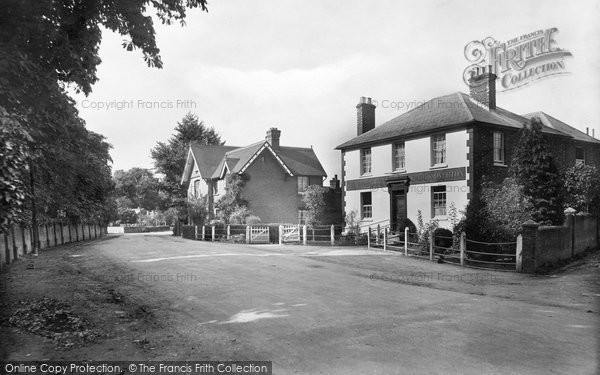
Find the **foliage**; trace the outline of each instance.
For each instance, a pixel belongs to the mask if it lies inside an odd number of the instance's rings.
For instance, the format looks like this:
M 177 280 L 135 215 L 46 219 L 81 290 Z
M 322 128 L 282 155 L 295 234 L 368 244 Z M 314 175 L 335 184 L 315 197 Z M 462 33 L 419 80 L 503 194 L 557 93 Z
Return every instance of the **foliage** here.
M 328 191 L 325 187 L 317 185 L 309 185 L 302 194 L 302 202 L 306 208 L 307 212 L 306 218 L 305 220 L 307 225 L 311 227 L 321 224 L 323 217 L 325 209 L 325 203 L 324 194 Z
M 245 223 L 248 225 L 252 225 L 259 224 L 263 221 L 256 215 L 252 215 L 247 216 L 245 220 Z
M 198 198 L 188 198 L 187 202 L 190 225 L 204 225 L 208 218 L 207 203 L 207 197 L 208 196 L 204 195 Z
M 146 211 L 143 208 L 138 216 L 138 224 L 145 226 L 159 226 L 166 225 L 165 214 L 161 211 L 156 210 L 150 211 Z
M 495 233 L 494 237 L 499 240 L 514 240 L 521 231 L 521 225 L 526 221 L 531 219 L 534 212 L 534 208 L 531 202 L 524 193 L 524 188 L 518 184 L 515 178 L 509 177 L 504 180 L 501 185 L 495 185 L 487 182 L 483 184 L 482 188 L 481 197 L 485 204 L 485 209 L 489 222 L 493 224 L 495 228 L 489 228 Z
M 252 215 L 251 211 L 245 206 L 237 206 L 230 214 L 227 219 L 228 224 L 245 224 L 247 219 L 248 218 Z
M 595 166 L 582 164 L 577 164 L 566 171 L 565 175 L 566 205 L 580 212 L 589 212 L 597 215 L 600 214 L 600 172 Z
M 120 211 L 118 215 L 120 224 L 134 224 L 138 222 L 138 216 L 136 212 L 134 210 L 130 209 L 125 209 L 121 211 Z
M 346 215 L 345 220 L 345 224 L 346 232 L 351 233 L 356 233 L 357 231 L 358 225 L 358 221 L 357 219 L 358 215 L 356 210 L 352 210 Z
M 542 124 L 539 118 L 535 117 L 522 129 L 519 142 L 515 150 L 511 168 L 511 172 L 519 185 L 523 186 L 523 192 L 528 198 L 533 206 L 532 219 L 537 222 L 543 224 L 562 225 L 564 220 L 563 205 L 563 191 L 562 184 L 558 169 L 550 152 L 548 144 L 542 133 Z
M 67 95 L 66 86 L 71 87 L 88 95 L 97 79 L 96 70 L 101 61 L 98 56 L 102 27 L 130 38 L 123 45 L 129 50 L 140 49 L 148 66 L 162 67 L 152 19 L 147 13 L 153 9 L 161 21 L 166 24 L 176 21 L 183 23 L 188 8 L 206 9 L 206 0 L 140 0 L 123 0 L 116 3 L 112 0 L 68 1 L 41 0 L 37 1 L 4 0 L 0 14 L 0 113 L 3 131 L 2 147 L 8 146 L 5 129 L 10 129 L 12 141 L 19 140 L 19 149 L 12 149 L 13 155 L 6 154 L 6 165 L 2 165 L 2 175 L 7 174 L 13 183 L 5 189 L 9 194 L 3 196 L 0 219 L 3 226 L 10 225 L 20 216 L 26 217 L 25 210 L 35 207 L 39 208 L 38 217 L 41 222 L 58 220 L 107 222 L 113 209 L 106 206 L 112 189 L 109 152 L 110 146 L 101 135 L 88 131 L 83 120 L 79 117 L 73 100 Z M 29 189 L 22 175 L 14 175 L 14 163 L 23 163 L 28 156 L 31 160 L 31 185 L 35 190 L 29 207 L 25 207 L 24 197 Z M 6 120 L 11 119 L 12 124 L 8 126 Z
M 148 210 L 154 210 L 161 207 L 161 198 L 159 194 L 159 180 L 155 178 L 150 170 L 142 168 L 132 168 L 126 171 L 120 170 L 115 171 L 113 178 L 115 185 L 115 196 L 129 199 L 132 205 L 131 208 L 142 208 Z
M 164 178 L 161 184 L 161 189 L 167 194 L 169 203 L 166 206 L 184 208 L 187 195 L 187 186 L 180 184 L 184 170 L 190 144 L 195 143 L 203 145 L 223 145 L 220 135 L 212 128 L 207 127 L 203 122 L 199 121 L 198 116 L 188 112 L 175 128 L 175 132 L 171 138 L 166 142 L 158 142 L 155 147 L 151 150 L 151 156 L 154 160 L 154 164 L 157 172 L 163 174 Z
M 450 248 L 453 246 L 454 240 L 453 232 L 448 229 L 439 227 L 434 230 L 434 240 L 435 246 L 445 248 Z M 440 251 L 444 252 L 446 249 L 439 249 L 438 252 Z
M 86 320 L 75 313 L 67 303 L 45 297 L 40 300 L 30 300 L 20 301 L 14 304 L 11 309 L 12 313 L 5 318 L 7 325 L 14 327 L 22 331 L 38 335 L 52 340 L 58 347 L 65 348 L 69 348 L 89 342 L 93 342 L 102 335 L 102 332 L 95 328 Z
M 235 174 L 229 173 L 226 178 L 225 194 L 217 201 L 215 205 L 219 212 L 220 218 L 229 224 L 231 215 L 236 211 L 240 210 L 248 205 L 248 202 L 242 196 L 243 189 L 247 180 L 247 176 L 245 175 Z M 244 224 L 244 221 L 239 222 Z
M 30 140 L 30 136 L 21 124 L 7 113 L 4 108 L 0 107 L 0 232 L 6 231 L 10 228 L 12 223 L 22 219 L 22 212 L 26 204 L 28 187 L 27 189 L 29 167 L 28 162 L 30 156 L 27 144 Z
M 435 232 L 435 231 L 439 226 L 438 220 L 432 220 L 422 225 L 418 230 L 418 244 L 422 246 L 425 250 L 429 248 L 430 240 L 430 234 Z
M 451 226 L 454 227 L 460 220 L 458 211 L 454 202 L 451 202 L 449 206 L 449 210 L 448 215 Z

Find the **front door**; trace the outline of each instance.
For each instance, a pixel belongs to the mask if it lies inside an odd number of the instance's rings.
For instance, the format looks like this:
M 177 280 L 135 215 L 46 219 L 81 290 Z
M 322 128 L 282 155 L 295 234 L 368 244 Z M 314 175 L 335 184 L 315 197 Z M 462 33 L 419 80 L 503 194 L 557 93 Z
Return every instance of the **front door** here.
M 405 190 L 393 190 L 391 194 L 391 226 L 393 231 L 397 231 L 401 228 L 398 227 L 403 220 L 407 217 L 406 196 Z

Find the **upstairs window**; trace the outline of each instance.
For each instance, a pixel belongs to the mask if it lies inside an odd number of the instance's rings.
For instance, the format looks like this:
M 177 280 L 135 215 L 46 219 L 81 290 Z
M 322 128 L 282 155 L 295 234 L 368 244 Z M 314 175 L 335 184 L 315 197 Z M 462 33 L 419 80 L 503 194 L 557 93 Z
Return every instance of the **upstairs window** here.
M 440 134 L 431 136 L 431 146 L 432 162 L 432 166 L 444 165 L 446 162 L 446 138 L 445 134 Z
M 298 176 L 298 192 L 301 193 L 305 191 L 309 184 L 309 180 L 308 176 Z
M 585 149 L 582 147 L 576 147 L 575 152 L 575 163 L 576 165 L 585 164 Z
M 393 144 L 393 148 L 392 152 L 393 158 L 393 170 L 404 170 L 405 168 L 405 143 L 403 142 L 399 142 L 401 143 L 397 143 Z
M 434 186 L 432 190 L 432 217 L 441 216 L 446 216 L 446 186 Z
M 371 150 L 370 148 L 360 149 L 360 163 L 361 161 L 360 169 L 361 175 L 370 174 L 371 172 Z
M 493 134 L 493 139 L 494 161 L 495 163 L 504 164 L 505 162 L 505 149 L 504 134 L 503 132 L 495 131 Z
M 196 198 L 200 197 L 201 192 L 200 189 L 200 180 L 196 180 L 194 181 L 193 190 L 193 196 Z
M 372 218 L 372 193 L 370 192 L 362 192 L 360 198 L 361 196 L 361 219 L 368 219 Z

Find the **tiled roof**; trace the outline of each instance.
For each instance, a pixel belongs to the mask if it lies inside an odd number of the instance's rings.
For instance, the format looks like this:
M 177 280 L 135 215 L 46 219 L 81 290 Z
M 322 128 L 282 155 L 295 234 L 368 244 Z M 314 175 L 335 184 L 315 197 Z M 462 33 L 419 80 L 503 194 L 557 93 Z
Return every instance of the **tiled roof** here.
M 205 145 L 194 143 L 190 145 L 190 147 L 198 166 L 200 174 L 203 178 L 207 178 L 212 175 L 216 167 L 223 158 L 226 153 L 239 147 L 231 146 Z
M 195 144 L 191 146 L 192 151 L 199 167 L 201 175 L 205 178 L 220 178 L 224 166 L 227 165 L 228 170 L 233 173 L 239 173 L 259 150 L 268 143 L 265 141 L 261 141 L 244 147 L 220 146 L 210 146 Z M 312 148 L 308 148 L 288 147 L 282 146 L 276 149 L 273 149 L 293 175 L 322 176 L 327 175 Z
M 567 134 L 576 140 L 580 141 L 589 142 L 593 143 L 600 144 L 600 140 L 596 139 L 561 121 L 545 113 L 540 111 L 541 112 L 535 112 L 522 115 L 527 118 L 539 117 L 544 125 L 561 132 Z
M 527 118 L 498 107 L 494 110 L 490 110 L 477 102 L 468 95 L 461 92 L 456 92 L 451 94 L 432 99 L 413 109 L 387 122 L 336 147 L 336 149 L 344 149 L 379 142 L 398 137 L 423 133 L 458 125 L 477 122 L 519 129 L 527 122 Z M 568 136 L 559 130 L 545 125 L 542 130 L 544 133 Z

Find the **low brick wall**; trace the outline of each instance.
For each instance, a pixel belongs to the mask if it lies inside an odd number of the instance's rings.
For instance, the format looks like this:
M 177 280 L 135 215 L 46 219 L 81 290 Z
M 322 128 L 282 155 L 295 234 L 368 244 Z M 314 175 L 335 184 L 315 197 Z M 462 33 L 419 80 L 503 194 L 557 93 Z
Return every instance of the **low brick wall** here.
M 523 224 L 521 262 L 523 272 L 533 273 L 543 267 L 555 264 L 561 261 L 567 260 L 590 249 L 595 249 L 599 247 L 599 233 L 598 220 L 596 217 L 586 214 L 567 214 L 564 225 L 560 226 L 541 226 L 537 223 L 530 221 Z

